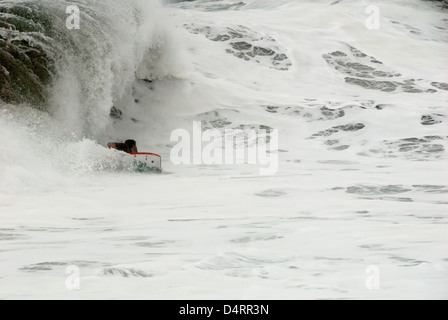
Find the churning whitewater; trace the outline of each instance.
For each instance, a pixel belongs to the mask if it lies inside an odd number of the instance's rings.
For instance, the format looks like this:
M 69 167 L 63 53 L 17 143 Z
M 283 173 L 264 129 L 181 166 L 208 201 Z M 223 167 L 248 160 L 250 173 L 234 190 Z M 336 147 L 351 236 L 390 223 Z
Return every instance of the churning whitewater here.
M 448 123 L 448 25 L 446 1 L 404 1 L 208 0 L 176 1 L 114 0 L 42 1 L 0 0 L 0 299 L 448 299 L 448 177 L 447 173 Z M 136 139 L 139 151 L 161 155 L 163 171 L 159 174 L 138 173 L 123 161 L 127 154 L 106 147 L 108 142 Z

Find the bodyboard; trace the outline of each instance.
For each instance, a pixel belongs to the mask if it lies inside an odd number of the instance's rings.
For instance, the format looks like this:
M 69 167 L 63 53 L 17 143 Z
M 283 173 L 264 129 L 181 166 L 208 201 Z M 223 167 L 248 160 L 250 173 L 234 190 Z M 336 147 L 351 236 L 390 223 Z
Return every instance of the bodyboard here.
M 155 172 L 153 173 L 158 173 L 162 172 L 162 165 L 161 156 L 157 154 L 153 153 L 132 153 L 129 155 L 133 157 L 133 167 L 136 172 L 148 173 Z

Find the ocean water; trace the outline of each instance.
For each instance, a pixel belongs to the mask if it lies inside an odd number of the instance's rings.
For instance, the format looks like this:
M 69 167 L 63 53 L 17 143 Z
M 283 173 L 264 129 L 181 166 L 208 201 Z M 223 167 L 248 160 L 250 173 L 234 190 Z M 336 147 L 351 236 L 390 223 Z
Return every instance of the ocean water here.
M 161 1 L 86 0 L 80 1 L 0 1 L 1 102 L 0 106 L 0 299 L 448 299 L 448 125 L 448 23 L 446 3 L 438 1 L 379 1 L 231 0 Z M 254 142 L 265 147 L 273 172 L 261 174 L 267 163 L 208 163 L 193 158 L 179 165 L 172 153 L 178 142 L 172 135 L 177 129 L 190 133 L 191 144 L 197 146 L 198 122 L 204 132 L 213 128 L 217 134 L 234 129 L 268 133 Z M 124 154 L 107 149 L 106 142 L 135 138 L 140 151 L 162 155 L 162 174 L 140 174 L 122 166 Z M 79 9 L 79 20 L 71 19 L 77 11 L 65 11 L 69 4 Z M 6 53 L 14 44 L 20 54 Z M 235 149 L 251 143 L 247 139 Z

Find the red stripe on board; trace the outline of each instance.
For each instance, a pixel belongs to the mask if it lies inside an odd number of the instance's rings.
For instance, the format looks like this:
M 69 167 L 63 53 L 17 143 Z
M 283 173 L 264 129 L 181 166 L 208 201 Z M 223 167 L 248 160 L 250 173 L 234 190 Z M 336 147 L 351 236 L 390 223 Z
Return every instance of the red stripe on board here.
M 157 154 L 153 153 L 129 153 L 132 155 L 151 155 L 156 156 L 161 158 L 161 156 Z

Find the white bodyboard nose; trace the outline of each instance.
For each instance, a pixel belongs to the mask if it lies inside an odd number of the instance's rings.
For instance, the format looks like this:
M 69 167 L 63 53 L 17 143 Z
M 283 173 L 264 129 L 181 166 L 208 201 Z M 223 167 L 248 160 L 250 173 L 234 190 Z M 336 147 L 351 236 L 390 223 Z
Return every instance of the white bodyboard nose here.
M 134 169 L 138 172 L 161 172 L 162 170 L 162 165 L 161 156 L 157 154 L 153 153 L 131 153 L 133 154 L 129 154 L 134 158 L 133 163 L 133 165 Z

